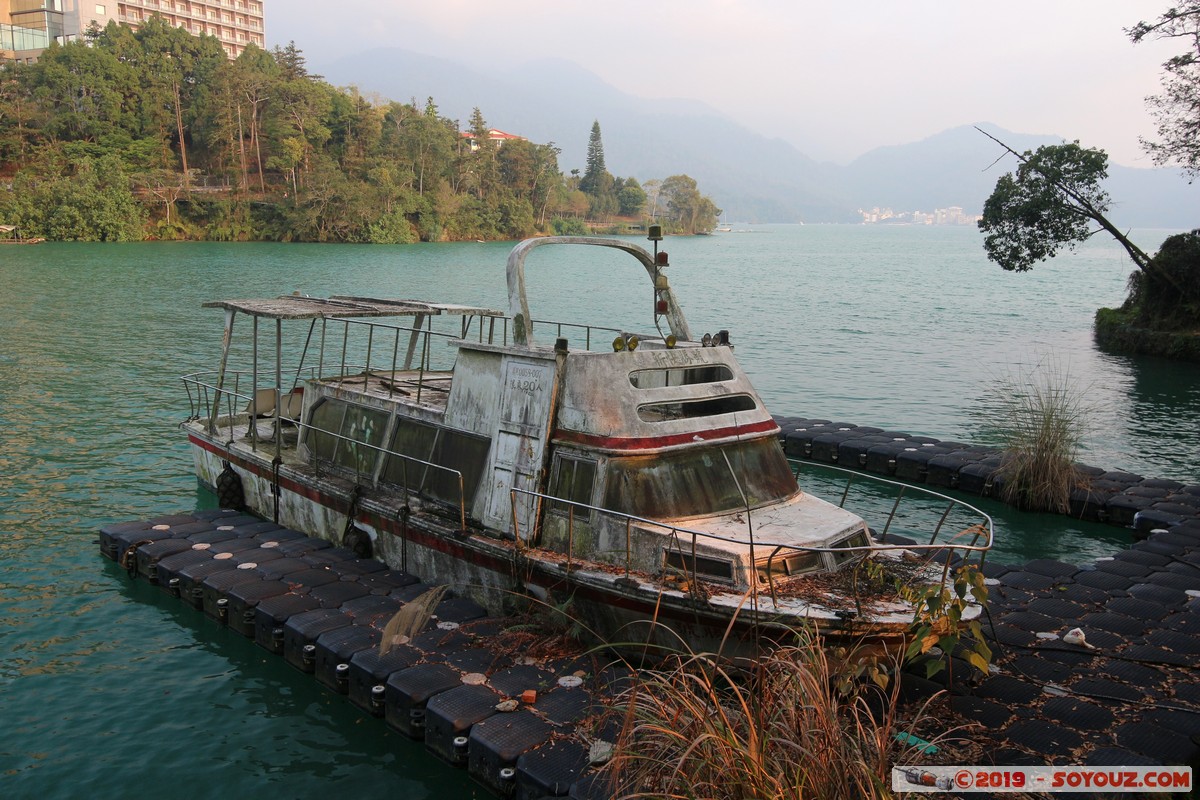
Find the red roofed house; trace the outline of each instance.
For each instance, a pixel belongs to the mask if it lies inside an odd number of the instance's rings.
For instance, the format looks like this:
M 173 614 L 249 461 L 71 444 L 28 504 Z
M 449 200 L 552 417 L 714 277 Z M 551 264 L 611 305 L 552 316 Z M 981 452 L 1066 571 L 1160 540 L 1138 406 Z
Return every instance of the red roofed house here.
M 488 139 L 497 143 L 497 146 L 502 146 L 506 140 L 518 140 L 527 141 L 526 137 L 515 135 L 496 129 L 489 129 L 488 134 Z M 464 131 L 459 134 L 464 138 L 471 140 L 471 147 L 473 152 L 478 149 L 478 144 L 475 140 L 475 136 L 472 132 Z

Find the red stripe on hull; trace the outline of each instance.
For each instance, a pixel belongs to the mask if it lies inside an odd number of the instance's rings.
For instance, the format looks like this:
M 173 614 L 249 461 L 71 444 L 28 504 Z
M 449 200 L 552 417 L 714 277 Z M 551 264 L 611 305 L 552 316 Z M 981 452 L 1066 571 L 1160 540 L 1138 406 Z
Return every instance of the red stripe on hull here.
M 565 578 L 560 574 L 540 568 L 536 561 L 523 560 L 523 579 L 553 592 L 565 591 L 585 600 L 621 608 L 647 620 L 654 619 L 665 625 L 701 625 L 719 633 L 725 630 L 730 620 L 718 612 L 700 613 L 698 609 L 676 606 L 669 598 L 657 595 L 640 597 Z M 515 577 L 513 559 L 506 543 L 495 542 L 505 551 L 493 553 L 482 547 L 470 547 L 454 538 L 450 528 L 439 531 L 413 518 L 403 531 L 399 520 L 360 507 L 355 518 L 370 525 L 380 532 L 402 537 L 411 543 L 481 567 L 502 576 Z M 189 434 L 189 442 L 263 480 L 274 481 L 274 476 L 269 463 L 261 462 L 233 453 L 221 446 L 194 434 Z M 350 510 L 348 499 L 299 482 L 282 473 L 277 477 L 280 488 L 344 515 Z M 730 634 L 737 639 L 753 634 L 755 626 L 747 613 L 735 620 Z M 823 620 L 821 627 L 827 636 L 838 636 L 841 629 L 855 626 Z

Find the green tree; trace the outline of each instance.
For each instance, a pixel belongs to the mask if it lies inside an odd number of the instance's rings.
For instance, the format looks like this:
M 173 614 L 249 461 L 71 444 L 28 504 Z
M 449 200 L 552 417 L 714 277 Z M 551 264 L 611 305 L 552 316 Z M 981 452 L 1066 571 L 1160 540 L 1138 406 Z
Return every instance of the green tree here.
M 127 130 L 126 99 L 135 95 L 133 74 L 130 69 L 111 53 L 102 49 L 89 47 L 81 42 L 74 42 L 60 47 L 55 45 L 44 51 L 35 65 L 21 73 L 33 98 L 41 107 L 45 116 L 41 129 L 43 135 L 51 139 L 95 141 L 116 129 Z
M 113 153 L 97 159 L 87 156 L 66 159 L 46 153 L 47 159 L 40 169 L 23 171 L 15 177 L 10 200 L 0 206 L 0 212 L 28 235 L 58 240 L 97 241 L 129 241 L 143 238 L 144 212 L 134 198 L 121 159 Z
M 607 173 L 600 124 L 595 120 L 591 129 L 587 148 L 586 163 L 586 169 L 579 183 L 579 189 L 586 194 L 592 195 L 598 193 L 601 189 L 601 182 Z
M 210 93 L 209 132 L 209 147 L 220 155 L 220 163 L 227 169 L 236 163 L 240 177 L 239 186 L 245 192 L 249 187 L 250 167 L 252 163 L 261 191 L 265 191 L 264 124 L 274 88 L 281 80 L 282 70 L 272 55 L 251 43 L 233 62 L 228 62 L 219 70 L 214 82 L 216 88 Z
M 478 199 L 484 200 L 495 190 L 500 182 L 498 155 L 499 144 L 491 139 L 490 130 L 478 106 L 472 112 L 469 126 L 470 138 L 469 147 L 465 153 L 466 172 L 470 177 L 468 184 L 472 187 Z
M 1020 154 L 1009 150 L 1020 162 L 1015 172 L 1002 175 L 985 204 L 978 226 L 985 234 L 984 248 L 989 258 L 1006 270 L 1024 272 L 1042 260 L 1053 257 L 1064 247 L 1071 249 L 1093 235 L 1092 223 L 1099 223 L 1120 241 L 1138 268 L 1144 268 L 1150 258 L 1125 237 L 1104 215 L 1110 205 L 1110 197 L 1099 185 L 1107 176 L 1107 156 L 1102 150 L 1086 149 L 1075 143 L 1047 146 Z
M 677 175 L 666 178 L 662 183 L 659 202 L 665 203 L 667 220 L 671 223 L 670 227 L 672 231 L 687 234 L 706 233 L 715 228 L 720 211 L 709 197 L 700 194 L 696 180 L 686 175 Z
M 1184 307 L 1200 299 L 1200 287 L 1193 274 L 1179 269 L 1177 261 L 1146 254 L 1105 216 L 1111 201 L 1100 184 L 1107 176 L 1107 156 L 1103 151 L 1081 147 L 1078 142 L 1040 147 L 1034 152 L 1017 153 L 989 135 L 1020 161 L 1015 172 L 1002 175 L 984 205 L 983 214 L 977 226 L 985 233 L 984 248 L 988 258 L 1008 271 L 1024 272 L 1065 248 L 1071 250 L 1102 229 L 1120 243 L 1138 270 L 1131 282 L 1131 297 L 1127 307 L 1140 295 L 1149 296 L 1164 292 L 1178 294 Z
M 177 150 L 180 170 L 186 184 L 189 178 L 188 143 L 202 95 L 215 73 L 226 61 L 224 52 L 215 36 L 195 37 L 155 16 L 145 21 L 135 32 L 111 24 L 97 40 L 97 46 L 111 50 L 137 76 L 137 92 L 134 104 L 143 114 L 141 134 L 155 137 L 161 144 L 163 156 L 160 166 L 168 166 Z
M 618 192 L 619 213 L 624 216 L 635 216 L 641 212 L 647 201 L 647 193 L 634 178 L 628 178 Z
M 333 94 L 328 126 L 331 132 L 329 147 L 346 171 L 360 171 L 370 155 L 377 150 L 382 136 L 382 112 L 364 98 L 354 86 Z
M 287 45 L 282 47 L 276 46 L 272 51 L 272 56 L 281 69 L 283 80 L 292 81 L 305 79 L 318 80 L 321 76 L 310 74 L 307 69 L 306 60 L 302 52 L 296 45 L 294 41 L 290 41 Z
M 23 65 L 14 63 L 0 66 L 0 165 L 8 162 L 19 163 L 27 150 L 32 132 L 32 114 L 36 107 L 31 101 L 19 76 L 26 67 Z
M 1143 147 L 1158 165 L 1178 164 L 1187 172 L 1192 180 L 1200 176 L 1200 0 L 1182 0 L 1171 7 L 1154 22 L 1141 21 L 1126 31 L 1135 45 L 1148 38 L 1181 40 L 1186 50 L 1163 63 L 1162 94 L 1147 97 L 1147 102 L 1157 123 L 1158 141 L 1142 140 Z
M 274 115 L 271 136 L 278 141 L 291 137 L 297 138 L 303 145 L 303 155 L 300 167 L 300 175 L 308 173 L 312 168 L 314 154 L 322 153 L 332 134 L 327 124 L 332 107 L 334 90 L 326 84 L 301 78 L 283 80 L 273 86 L 273 93 L 279 100 L 271 102 Z M 302 178 L 298 185 L 305 185 Z
M 1163 330 L 1194 330 L 1200 318 L 1200 228 L 1191 232 L 1172 235 L 1164 240 L 1153 260 L 1156 267 L 1174 278 L 1185 290 L 1179 292 L 1175 286 L 1160 280 L 1150 280 L 1145 273 L 1134 273 L 1130 279 L 1130 294 L 1123 311 L 1133 314 L 1137 322 L 1144 327 Z
M 1111 200 L 1100 184 L 1107 176 L 1107 155 L 1101 150 L 1083 148 L 1077 143 L 1039 147 L 1035 152 L 1017 153 L 989 135 L 1020 161 L 1016 172 L 1002 175 L 985 204 L 978 226 L 985 234 L 984 247 L 989 258 L 1008 271 L 1027 272 L 1036 263 L 1055 256 L 1065 247 L 1071 250 L 1097 232 L 1090 227 L 1094 222 L 1120 243 L 1139 271 L 1156 272 L 1159 279 L 1174 282 L 1170 275 L 1156 268 L 1151 258 L 1105 216 Z
M 441 117 L 432 98 L 428 98 L 424 111 L 419 111 L 414 104 L 391 103 L 385 108 L 381 146 L 384 152 L 404 166 L 409 179 L 404 183 L 422 196 L 445 175 L 455 158 L 458 135 L 452 122 Z

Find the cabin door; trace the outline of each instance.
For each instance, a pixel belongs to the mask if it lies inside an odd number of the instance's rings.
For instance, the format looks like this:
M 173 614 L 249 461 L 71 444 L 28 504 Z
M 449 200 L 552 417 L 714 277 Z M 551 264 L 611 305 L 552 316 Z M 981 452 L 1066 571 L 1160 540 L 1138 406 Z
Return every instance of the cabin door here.
M 509 533 L 514 533 L 514 518 L 517 532 L 525 543 L 532 543 L 535 527 L 536 498 L 518 493 L 514 495 L 510 490 L 538 491 L 544 463 L 553 403 L 556 364 L 554 360 L 540 360 L 511 358 L 505 360 L 502 373 L 501 405 L 491 467 L 491 490 L 484 523 Z

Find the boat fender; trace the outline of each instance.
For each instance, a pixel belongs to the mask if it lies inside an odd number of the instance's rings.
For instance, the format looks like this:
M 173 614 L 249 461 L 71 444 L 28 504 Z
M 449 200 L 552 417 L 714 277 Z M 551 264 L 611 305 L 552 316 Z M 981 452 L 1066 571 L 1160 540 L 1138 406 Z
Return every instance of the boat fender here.
M 223 461 L 224 467 L 216 482 L 217 495 L 219 506 L 224 509 L 240 510 L 244 508 L 245 504 L 244 492 L 240 477 L 232 468 L 228 461 Z
M 347 528 L 342 537 L 342 545 L 351 550 L 357 558 L 368 559 L 373 558 L 373 542 L 368 532 L 356 524 L 352 522 Z
M 373 557 L 373 544 L 370 534 L 358 525 L 355 519 L 362 490 L 362 486 L 356 484 L 350 492 L 348 508 L 346 514 L 347 518 L 346 525 L 342 537 L 342 545 L 352 551 L 359 558 L 368 559 Z

